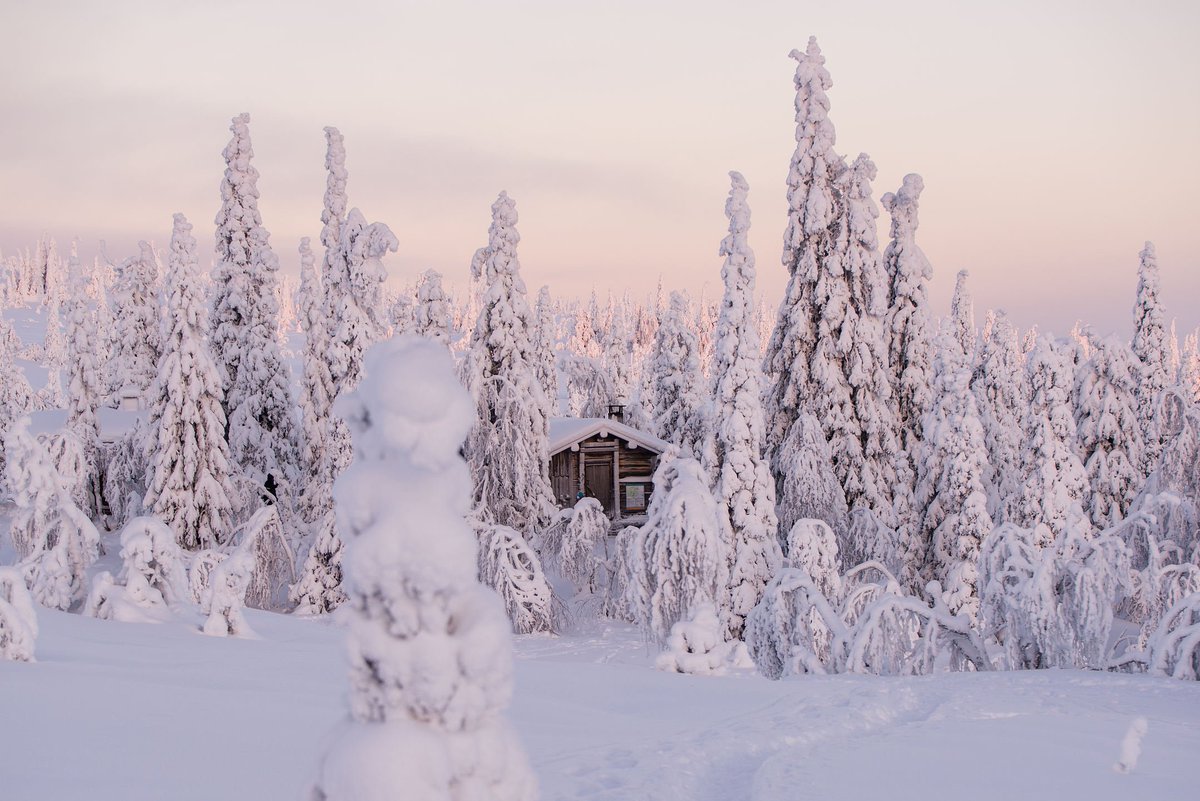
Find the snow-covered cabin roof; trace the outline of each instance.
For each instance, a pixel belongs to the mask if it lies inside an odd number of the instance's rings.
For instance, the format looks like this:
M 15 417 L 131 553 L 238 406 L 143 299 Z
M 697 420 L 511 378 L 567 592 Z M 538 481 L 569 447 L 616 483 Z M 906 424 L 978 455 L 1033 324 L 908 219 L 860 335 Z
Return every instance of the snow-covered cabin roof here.
M 148 410 L 127 410 L 102 407 L 97 410 L 97 420 L 99 427 L 101 441 L 107 443 L 115 442 L 125 436 L 133 427 L 137 421 L 148 416 Z M 67 412 L 64 408 L 31 412 L 27 415 L 31 418 L 30 431 L 33 435 L 52 434 L 62 430 L 66 426 Z
M 669 447 L 668 443 L 652 435 L 638 430 L 616 420 L 608 418 L 551 418 L 549 422 L 549 453 L 553 455 L 594 436 L 615 436 L 660 455 Z

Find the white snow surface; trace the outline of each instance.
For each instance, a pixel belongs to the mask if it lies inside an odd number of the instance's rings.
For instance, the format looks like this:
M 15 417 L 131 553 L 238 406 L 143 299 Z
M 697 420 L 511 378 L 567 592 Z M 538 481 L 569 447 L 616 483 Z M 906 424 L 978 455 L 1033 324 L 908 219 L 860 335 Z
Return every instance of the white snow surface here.
M 663 800 L 924 799 L 954 787 L 979 801 L 1019 798 L 1156 799 L 1193 797 L 1195 755 L 1200 752 L 1200 684 L 1145 676 L 1062 670 L 888 678 L 849 675 L 801 677 L 772 682 L 742 671 L 723 677 L 675 675 L 651 668 L 656 654 L 631 627 L 599 623 L 585 634 L 516 637 L 516 694 L 509 715 L 538 773 L 542 799 Z M 204 637 L 197 629 L 198 617 L 157 625 L 109 622 L 38 608 L 37 663 L 0 662 L 0 754 L 4 755 L 2 798 L 26 801 L 154 801 L 299 799 L 313 777 L 320 756 L 345 719 L 344 631 L 326 619 L 303 619 L 246 609 L 256 640 Z M 1112 770 L 1133 719 L 1149 722 L 1140 757 L 1128 775 Z

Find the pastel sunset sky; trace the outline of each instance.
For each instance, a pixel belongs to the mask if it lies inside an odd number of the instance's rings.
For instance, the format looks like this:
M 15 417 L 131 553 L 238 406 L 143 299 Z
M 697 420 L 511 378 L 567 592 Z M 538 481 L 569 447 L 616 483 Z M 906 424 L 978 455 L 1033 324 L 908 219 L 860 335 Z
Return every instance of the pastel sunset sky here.
M 250 111 L 264 221 L 285 269 L 295 270 L 298 239 L 320 234 L 325 124 L 339 126 L 346 139 L 352 204 L 394 228 L 402 247 L 387 263 L 395 280 L 405 284 L 431 266 L 462 287 L 473 251 L 485 242 L 490 203 L 505 188 L 519 204 L 523 274 L 532 293 L 543 283 L 562 296 L 628 289 L 639 297 L 652 291 L 661 274 L 666 285 L 717 296 L 728 170 L 737 168 L 750 182 L 760 288 L 774 307 L 787 280 L 779 261 L 786 212 L 785 181 L 793 144 L 792 50 L 817 35 L 835 84 L 830 94 L 840 153 L 868 152 L 879 167 L 876 199 L 912 171 L 924 177 L 919 240 L 934 266 L 933 311 L 945 313 L 957 270 L 968 268 L 979 320 L 988 307 L 1005 307 L 1019 324 L 1064 333 L 1081 317 L 1102 331 L 1130 332 L 1138 253 L 1146 239 L 1157 244 L 1166 309 L 1183 334 L 1200 324 L 1200 46 L 1200 3 L 1192 2 L 744 2 L 230 2 L 9 0 L 0 6 L 4 44 L 0 89 L 5 108 L 0 140 L 0 249 L 30 247 L 43 230 L 65 242 L 78 235 L 85 257 L 105 238 L 114 260 L 133 253 L 138 238 L 167 242 L 173 211 L 189 215 L 202 246 L 210 247 L 230 116 Z M 880 212 L 880 243 L 888 237 L 887 215 Z

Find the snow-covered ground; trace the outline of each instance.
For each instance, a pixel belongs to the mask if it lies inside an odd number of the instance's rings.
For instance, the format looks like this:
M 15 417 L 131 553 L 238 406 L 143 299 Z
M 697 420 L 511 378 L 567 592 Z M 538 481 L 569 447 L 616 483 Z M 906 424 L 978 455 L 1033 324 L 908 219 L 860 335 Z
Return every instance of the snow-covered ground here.
M 729 799 L 910 799 L 953 796 L 987 799 L 1178 799 L 1196 797 L 1196 759 L 1200 752 L 1200 684 L 1104 673 L 1050 671 L 895 679 L 846 675 L 770 682 L 755 676 L 695 677 L 662 673 L 650 667 L 654 655 L 629 627 L 600 625 L 588 635 L 517 638 L 517 691 L 511 713 L 541 781 L 543 799 Z M 188 621 L 157 626 L 115 623 L 42 610 L 36 664 L 0 662 L 0 798 L 16 801 L 252 800 L 299 799 L 325 744 L 344 716 L 346 685 L 341 632 L 329 623 L 249 611 L 258 640 L 206 638 Z M 1114 771 L 1127 730 L 1139 716 L 1148 722 L 1140 759 L 1128 775 Z

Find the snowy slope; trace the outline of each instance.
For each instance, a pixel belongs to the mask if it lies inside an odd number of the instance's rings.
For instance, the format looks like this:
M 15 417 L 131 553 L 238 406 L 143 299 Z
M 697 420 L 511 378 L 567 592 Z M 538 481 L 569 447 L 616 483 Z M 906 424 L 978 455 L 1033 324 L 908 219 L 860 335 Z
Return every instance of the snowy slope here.
M 748 675 L 714 678 L 665 674 L 648 667 L 654 656 L 628 628 L 612 625 L 589 636 L 519 638 L 516 697 L 511 712 L 541 780 L 543 799 L 758 799 L 918 799 L 968 791 L 973 800 L 1025 798 L 1148 799 L 1193 797 L 1195 756 L 1200 753 L 1200 685 L 1138 676 L 1059 671 L 890 679 L 850 676 L 770 681 Z M 0 797 L 25 801 L 250 800 L 299 799 L 327 738 L 344 715 L 345 674 L 341 632 L 327 623 L 250 611 L 248 617 L 260 640 L 206 638 L 182 623 L 162 626 L 119 624 L 42 610 L 37 664 L 0 663 L 0 754 L 5 755 Z M 1125 733 L 1137 715 L 1149 720 L 1141 758 L 1129 776 L 1112 771 Z

